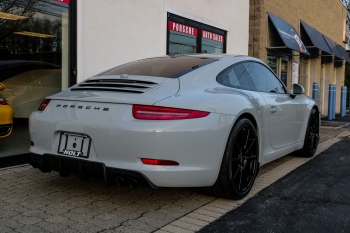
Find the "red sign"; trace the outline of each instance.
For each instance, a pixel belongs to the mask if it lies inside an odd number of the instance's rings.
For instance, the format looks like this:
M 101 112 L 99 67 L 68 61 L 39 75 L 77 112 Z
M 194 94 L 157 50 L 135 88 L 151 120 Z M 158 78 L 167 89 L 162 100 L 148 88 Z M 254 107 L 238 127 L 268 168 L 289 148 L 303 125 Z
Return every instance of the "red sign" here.
M 186 34 L 198 37 L 198 29 L 196 28 L 185 25 L 178 23 L 170 21 L 169 22 L 169 30 L 170 30 Z
M 55 0 L 55 1 L 64 3 L 69 4 L 69 0 Z
M 202 31 L 202 38 L 211 40 L 219 42 L 224 43 L 224 36 L 214 33 L 203 30 Z

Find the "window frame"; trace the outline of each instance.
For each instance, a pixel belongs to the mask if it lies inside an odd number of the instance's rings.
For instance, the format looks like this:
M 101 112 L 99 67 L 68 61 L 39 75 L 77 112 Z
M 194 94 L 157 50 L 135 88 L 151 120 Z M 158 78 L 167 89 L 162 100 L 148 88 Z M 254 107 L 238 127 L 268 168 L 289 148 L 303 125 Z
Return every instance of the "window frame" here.
M 290 93 L 286 86 L 284 84 L 274 73 L 270 67 L 269 67 L 265 64 L 264 63 L 253 60 L 244 60 L 246 61 L 241 61 L 236 63 L 232 65 L 231 65 L 220 72 L 216 77 L 216 81 L 221 85 L 233 88 L 235 88 L 250 91 L 254 91 L 258 92 L 278 94 L 287 94 L 289 95 Z M 281 83 L 286 93 L 282 93 L 268 92 L 260 91 L 256 89 L 257 90 L 252 90 L 244 88 L 243 88 L 236 86 L 227 85 L 223 84 L 218 81 L 218 77 L 225 71 L 230 68 L 236 65 L 245 63 L 248 62 L 257 63 L 262 65 L 268 69 L 279 82 L 280 83 Z M 252 77 L 248 74 L 250 78 Z
M 69 58 L 68 65 L 69 63 L 68 72 L 68 85 L 69 87 L 73 86 L 78 83 L 77 82 L 77 51 L 77 42 L 78 38 L 77 33 L 78 24 L 77 19 L 77 0 L 70 0 L 69 7 L 69 22 L 69 39 L 68 60 Z
M 169 52 L 169 40 L 170 36 L 169 21 L 171 21 L 193 27 L 198 29 L 197 44 L 197 49 L 196 53 L 201 53 L 202 49 L 202 30 L 208 31 L 214 33 L 224 36 L 223 51 L 223 53 L 226 53 L 227 37 L 227 31 L 205 24 L 188 19 L 168 12 L 167 19 L 167 24 L 166 28 L 167 32 L 166 45 L 166 55 L 170 55 Z

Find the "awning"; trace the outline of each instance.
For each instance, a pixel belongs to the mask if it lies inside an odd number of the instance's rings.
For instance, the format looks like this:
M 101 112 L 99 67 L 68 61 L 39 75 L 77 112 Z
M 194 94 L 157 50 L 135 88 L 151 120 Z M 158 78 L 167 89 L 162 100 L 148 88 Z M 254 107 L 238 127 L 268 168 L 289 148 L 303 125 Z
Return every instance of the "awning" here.
M 306 46 L 314 46 L 314 47 L 323 51 L 329 54 L 333 54 L 324 38 L 323 37 L 321 33 L 301 20 L 300 19 L 301 25 L 301 33 L 300 31 L 301 38 Z M 309 45 L 308 42 L 309 42 L 313 43 Z M 303 31 L 303 29 L 306 33 L 306 36 L 305 34 Z
M 338 60 L 344 60 L 343 55 L 342 55 L 337 47 L 336 43 L 331 39 L 328 37 L 324 35 L 323 36 L 324 38 L 332 52 Z
M 269 13 L 268 14 L 268 15 L 276 30 L 283 42 L 285 46 L 284 48 L 288 48 L 305 54 L 310 55 L 304 44 L 297 33 L 294 27 L 281 19 Z
M 350 63 L 350 58 L 345 49 L 345 48 L 338 44 L 336 44 L 339 50 L 343 56 L 345 60 L 349 63 Z

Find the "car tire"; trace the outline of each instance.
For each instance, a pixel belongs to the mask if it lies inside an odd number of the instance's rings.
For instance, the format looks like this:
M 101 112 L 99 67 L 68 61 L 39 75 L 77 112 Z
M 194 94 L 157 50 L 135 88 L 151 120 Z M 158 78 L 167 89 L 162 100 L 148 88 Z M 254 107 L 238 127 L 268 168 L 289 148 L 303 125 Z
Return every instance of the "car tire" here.
M 319 141 L 319 113 L 315 108 L 313 109 L 312 109 L 310 114 L 306 131 L 303 148 L 295 152 L 294 151 L 294 155 L 301 157 L 306 157 L 308 158 L 313 156 L 316 152 Z
M 248 194 L 252 187 L 259 169 L 258 156 L 259 158 L 259 146 L 257 132 L 252 122 L 246 118 L 241 118 L 236 123 L 232 130 L 227 143 L 220 170 L 216 183 L 211 187 L 203 188 L 203 191 L 207 194 L 223 198 L 232 199 L 239 199 L 243 198 Z

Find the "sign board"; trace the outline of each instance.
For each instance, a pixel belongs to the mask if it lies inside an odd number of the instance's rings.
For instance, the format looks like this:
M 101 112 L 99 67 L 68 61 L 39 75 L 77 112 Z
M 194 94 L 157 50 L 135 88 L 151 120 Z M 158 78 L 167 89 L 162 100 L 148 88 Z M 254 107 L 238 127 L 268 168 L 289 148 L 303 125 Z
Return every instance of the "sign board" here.
M 169 30 L 170 30 L 186 34 L 198 37 L 198 29 L 190 26 L 185 25 L 171 21 L 169 21 L 169 26 L 168 24 Z
M 55 1 L 64 3 L 69 4 L 69 1 L 71 0 L 55 0 Z
M 202 38 L 211 40 L 219 42 L 224 43 L 224 37 L 225 36 L 221 35 L 214 33 L 203 30 L 202 31 Z
M 287 81 L 287 64 L 286 62 L 282 62 L 281 65 L 281 81 L 285 83 L 286 85 Z
M 308 51 L 297 33 L 294 27 L 281 19 L 269 13 L 268 14 L 268 15 L 272 22 L 274 26 L 284 43 L 286 47 L 290 48 L 291 49 L 305 54 L 310 55 Z
M 299 63 L 297 62 L 293 62 L 292 71 L 292 84 L 298 84 L 299 72 Z

